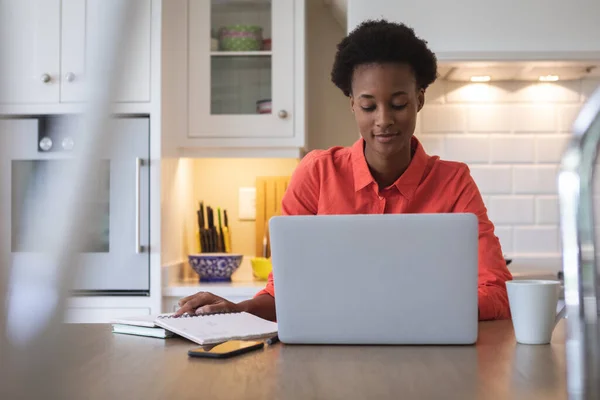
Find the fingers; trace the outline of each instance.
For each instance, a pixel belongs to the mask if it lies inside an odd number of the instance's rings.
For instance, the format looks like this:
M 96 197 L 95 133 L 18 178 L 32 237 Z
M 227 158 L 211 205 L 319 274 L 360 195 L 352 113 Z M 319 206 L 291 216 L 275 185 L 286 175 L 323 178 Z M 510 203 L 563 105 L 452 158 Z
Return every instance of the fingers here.
M 180 301 L 180 308 L 175 312 L 174 316 L 180 316 L 186 313 L 194 314 L 195 310 L 200 306 L 207 304 L 211 301 L 206 298 L 209 298 L 213 295 L 205 292 L 200 292 L 196 294 L 185 298 Z
M 198 315 L 203 315 L 220 313 L 227 312 L 226 309 L 226 304 L 220 303 L 219 304 L 205 305 L 196 309 L 195 314 Z
M 223 299 L 210 293 L 206 292 L 200 292 L 192 296 L 188 296 L 180 302 L 182 304 L 179 310 L 174 313 L 174 316 L 180 316 L 185 313 L 194 314 L 197 309 L 204 306 L 216 304 L 221 302 L 225 302 Z M 189 299 L 184 302 L 185 299 Z
M 196 315 L 204 315 L 224 313 L 229 313 L 236 312 L 236 305 L 227 301 L 220 299 L 221 301 L 211 304 L 207 304 L 203 306 L 197 308 L 195 312 Z
M 184 307 L 184 306 L 189 304 L 193 306 L 197 307 L 202 305 L 211 303 L 212 299 L 216 297 L 210 293 L 206 292 L 199 292 L 192 296 L 188 296 L 180 301 L 180 307 Z
M 191 314 L 193 314 L 196 308 L 191 303 L 190 301 L 183 306 L 178 309 L 173 315 L 173 316 L 178 317 L 186 313 Z
M 178 303 L 180 307 L 182 306 L 189 301 L 197 296 L 201 294 L 205 293 L 207 292 L 199 292 L 193 295 L 188 296 L 181 299 L 180 299 Z

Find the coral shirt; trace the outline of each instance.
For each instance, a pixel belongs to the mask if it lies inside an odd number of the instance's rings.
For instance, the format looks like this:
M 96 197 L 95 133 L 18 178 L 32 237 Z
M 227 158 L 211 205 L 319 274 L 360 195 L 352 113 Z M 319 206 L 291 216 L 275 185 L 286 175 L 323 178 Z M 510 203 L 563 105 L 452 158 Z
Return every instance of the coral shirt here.
M 441 160 L 436 156 L 428 156 L 417 138 L 412 137 L 413 157 L 406 171 L 389 187 L 380 191 L 370 172 L 363 152 L 364 140 L 360 138 L 352 147 L 334 147 L 327 150 L 315 150 L 306 155 L 296 168 L 282 201 L 282 215 L 417 213 L 473 213 L 479 218 L 479 261 L 478 284 L 479 318 L 483 320 L 510 318 L 505 281 L 513 279 L 506 265 L 498 238 L 494 235 L 494 226 L 488 218 L 483 200 L 466 164 Z M 268 294 L 275 297 L 272 273 L 264 290 L 256 295 Z

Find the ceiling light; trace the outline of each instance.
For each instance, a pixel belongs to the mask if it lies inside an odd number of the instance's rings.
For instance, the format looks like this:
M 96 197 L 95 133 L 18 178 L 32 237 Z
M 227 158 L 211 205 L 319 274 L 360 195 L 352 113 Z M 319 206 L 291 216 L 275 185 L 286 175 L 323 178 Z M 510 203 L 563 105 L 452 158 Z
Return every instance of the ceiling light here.
M 491 77 L 486 75 L 487 76 L 473 76 L 469 79 L 473 82 L 487 82 L 491 80 Z
M 546 75 L 544 76 L 539 76 L 539 81 L 546 82 L 551 82 L 560 80 L 558 75 Z

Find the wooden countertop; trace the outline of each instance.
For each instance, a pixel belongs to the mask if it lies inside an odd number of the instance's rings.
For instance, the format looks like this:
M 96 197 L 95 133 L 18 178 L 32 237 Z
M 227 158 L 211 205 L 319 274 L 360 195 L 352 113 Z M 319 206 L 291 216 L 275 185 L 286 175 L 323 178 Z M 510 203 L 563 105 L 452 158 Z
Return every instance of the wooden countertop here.
M 66 378 L 78 392 L 71 398 L 102 399 L 112 398 L 151 399 L 365 399 L 542 399 L 566 399 L 564 321 L 559 322 L 550 345 L 537 346 L 517 345 L 510 321 L 481 322 L 477 346 L 306 346 L 277 344 L 258 351 L 225 360 L 188 359 L 187 350 L 198 346 L 182 339 L 158 339 L 112 334 L 110 325 L 69 325 L 64 329 L 72 340 L 77 362 Z

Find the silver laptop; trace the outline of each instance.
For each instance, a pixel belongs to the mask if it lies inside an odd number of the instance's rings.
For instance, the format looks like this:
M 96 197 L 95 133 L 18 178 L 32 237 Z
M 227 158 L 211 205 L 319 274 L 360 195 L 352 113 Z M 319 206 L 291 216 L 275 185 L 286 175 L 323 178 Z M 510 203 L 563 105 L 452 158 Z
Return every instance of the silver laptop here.
M 420 214 L 283 216 L 273 217 L 269 222 L 279 339 L 284 343 L 309 344 L 470 344 L 476 343 L 478 324 L 478 221 L 474 214 Z

